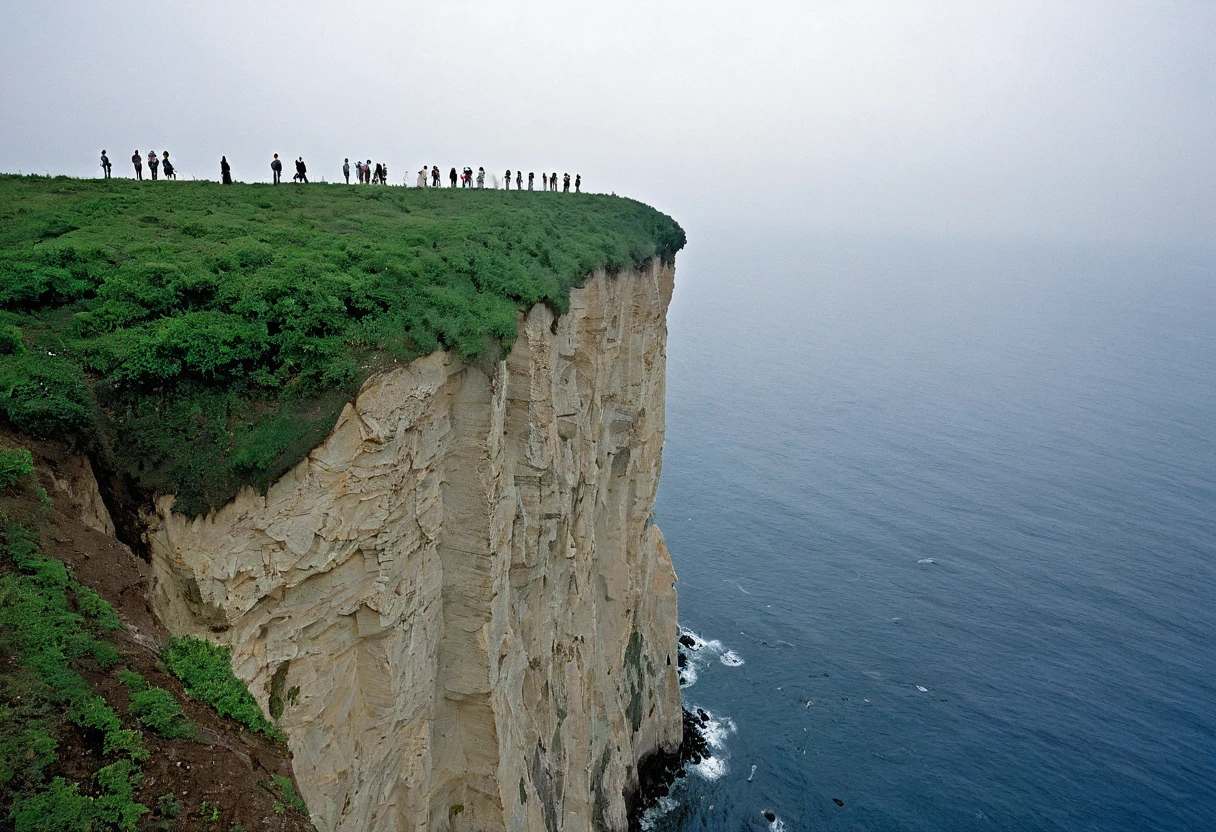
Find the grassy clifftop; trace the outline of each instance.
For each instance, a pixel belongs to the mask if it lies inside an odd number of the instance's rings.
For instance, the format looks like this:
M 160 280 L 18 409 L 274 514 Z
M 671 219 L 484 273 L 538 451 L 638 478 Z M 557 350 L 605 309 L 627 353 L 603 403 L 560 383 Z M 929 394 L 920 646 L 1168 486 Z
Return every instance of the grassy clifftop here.
M 21 433 L 69 441 L 91 453 L 122 486 L 145 493 L 178 493 L 177 510 L 194 514 L 223 503 L 246 483 L 265 488 L 321 441 L 359 384 L 375 369 L 447 347 L 469 360 L 509 346 L 516 333 L 516 313 L 541 302 L 564 312 L 570 291 L 596 269 L 621 270 L 657 257 L 669 261 L 684 244 L 684 232 L 671 218 L 633 200 L 597 195 L 310 185 L 234 185 L 0 176 L 0 416 Z

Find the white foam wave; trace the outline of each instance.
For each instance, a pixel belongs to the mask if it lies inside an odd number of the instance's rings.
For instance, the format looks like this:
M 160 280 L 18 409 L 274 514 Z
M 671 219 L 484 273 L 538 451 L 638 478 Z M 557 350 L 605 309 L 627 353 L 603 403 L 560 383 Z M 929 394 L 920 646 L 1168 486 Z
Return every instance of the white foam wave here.
M 729 667 L 737 667 L 744 664 L 744 660 L 740 657 L 732 650 L 726 650 L 719 658 L 721 663 Z
M 719 779 L 727 773 L 728 770 L 726 758 L 716 756 L 704 758 L 700 763 L 688 765 L 688 767 L 691 771 L 704 779 L 712 781 Z
M 679 802 L 669 795 L 666 795 L 659 798 L 655 805 L 646 810 L 640 819 L 640 825 L 643 832 L 651 832 L 654 828 L 656 823 L 664 816 L 679 806 Z
M 936 564 L 937 562 L 932 558 L 921 558 L 923 559 L 918 559 L 917 564 Z

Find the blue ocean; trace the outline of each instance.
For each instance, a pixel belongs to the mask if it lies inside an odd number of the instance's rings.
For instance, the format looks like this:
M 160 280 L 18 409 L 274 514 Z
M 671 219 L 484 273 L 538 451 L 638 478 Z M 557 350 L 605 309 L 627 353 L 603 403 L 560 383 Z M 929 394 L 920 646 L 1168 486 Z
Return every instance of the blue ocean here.
M 714 758 L 692 767 L 646 824 L 654 830 L 1103 830 L 1216 830 L 1216 257 L 1188 251 L 860 239 L 693 229 L 677 267 L 677 288 L 669 318 L 667 439 L 657 515 L 676 563 L 681 621 L 691 642 L 683 692 L 686 706 L 706 711 Z

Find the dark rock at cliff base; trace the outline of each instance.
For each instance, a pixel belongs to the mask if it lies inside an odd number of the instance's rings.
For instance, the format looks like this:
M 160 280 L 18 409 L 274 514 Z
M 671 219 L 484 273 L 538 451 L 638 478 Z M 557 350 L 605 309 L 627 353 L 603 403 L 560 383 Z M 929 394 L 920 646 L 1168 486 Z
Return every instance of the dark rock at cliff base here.
M 776 819 L 776 815 L 771 811 L 766 810 L 762 814 L 766 821 L 773 823 Z
M 684 653 L 682 651 L 678 653 L 677 662 L 677 668 L 682 669 L 687 665 L 687 659 Z
M 681 746 L 673 751 L 658 750 L 643 758 L 638 765 L 638 786 L 635 792 L 626 795 L 626 802 L 630 832 L 641 832 L 641 816 L 662 797 L 667 795 L 674 780 L 686 775 L 685 764 L 697 764 L 713 755 L 700 727 L 709 720 L 708 714 L 699 708 L 697 715 L 684 708 Z
M 681 634 L 678 639 L 680 644 L 689 649 L 696 649 L 696 641 L 690 636 L 686 634 Z
M 844 805 L 844 801 L 842 800 L 837 798 L 833 798 L 833 802 L 839 807 L 843 807 Z

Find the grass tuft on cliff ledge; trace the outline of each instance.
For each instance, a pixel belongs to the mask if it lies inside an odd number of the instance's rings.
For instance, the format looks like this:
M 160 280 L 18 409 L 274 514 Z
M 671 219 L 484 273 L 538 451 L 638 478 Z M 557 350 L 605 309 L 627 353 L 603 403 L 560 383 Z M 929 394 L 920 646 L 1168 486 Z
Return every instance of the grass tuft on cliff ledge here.
M 540 303 L 565 312 L 571 291 L 596 270 L 620 271 L 657 258 L 669 262 L 684 245 L 685 233 L 673 219 L 636 201 L 613 196 L 332 185 L 281 186 L 0 176 L 0 419 L 35 437 L 65 440 L 90 453 L 101 469 L 126 488 L 145 495 L 177 493 L 176 510 L 195 515 L 227 502 L 244 484 L 264 489 L 316 446 L 331 429 L 341 409 L 372 371 L 444 348 L 469 360 L 508 349 L 516 334 L 516 314 Z

